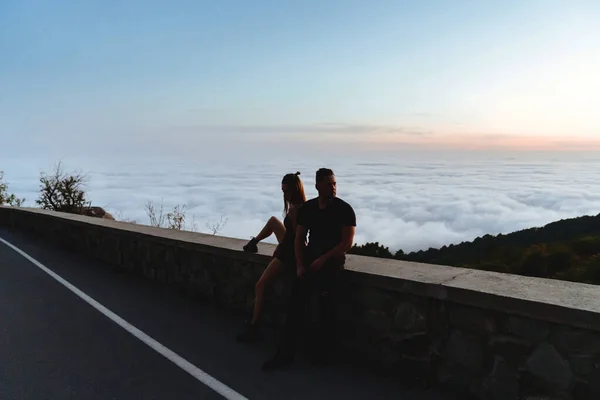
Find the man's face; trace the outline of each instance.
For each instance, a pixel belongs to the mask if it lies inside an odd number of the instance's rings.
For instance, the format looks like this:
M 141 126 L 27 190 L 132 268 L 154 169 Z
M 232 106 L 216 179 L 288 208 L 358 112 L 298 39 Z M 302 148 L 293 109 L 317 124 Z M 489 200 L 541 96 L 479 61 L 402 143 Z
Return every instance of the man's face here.
M 336 195 L 336 179 L 334 175 L 329 175 L 331 176 L 324 177 L 322 181 L 316 184 L 315 186 L 319 194 L 319 197 L 326 199 L 333 199 Z

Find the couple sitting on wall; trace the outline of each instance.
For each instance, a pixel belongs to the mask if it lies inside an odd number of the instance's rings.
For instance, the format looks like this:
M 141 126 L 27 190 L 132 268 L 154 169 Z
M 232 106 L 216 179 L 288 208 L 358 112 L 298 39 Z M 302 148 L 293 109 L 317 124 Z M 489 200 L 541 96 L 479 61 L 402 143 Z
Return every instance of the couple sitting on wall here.
M 285 175 L 282 181 L 285 217 L 283 224 L 276 217 L 271 217 L 262 230 L 243 247 L 247 252 L 257 252 L 257 243 L 274 233 L 279 243 L 268 266 L 256 284 L 255 300 L 252 320 L 247 323 L 245 331 L 237 336 L 239 342 L 249 342 L 258 339 L 259 333 L 258 325 L 263 307 L 266 287 L 271 284 L 283 268 L 295 268 L 296 272 L 282 338 L 276 355 L 262 366 L 264 371 L 277 369 L 292 363 L 297 336 L 301 331 L 306 306 L 310 295 L 314 293 L 318 296 L 319 314 L 317 332 L 311 350 L 313 363 L 326 365 L 335 343 L 335 301 L 334 296 L 345 261 L 345 254 L 352 246 L 355 232 L 356 218 L 353 208 L 346 202 L 336 197 L 336 179 L 332 169 L 322 168 L 316 172 L 316 186 L 318 197 L 307 201 L 299 172 Z M 308 244 L 306 238 L 308 232 Z

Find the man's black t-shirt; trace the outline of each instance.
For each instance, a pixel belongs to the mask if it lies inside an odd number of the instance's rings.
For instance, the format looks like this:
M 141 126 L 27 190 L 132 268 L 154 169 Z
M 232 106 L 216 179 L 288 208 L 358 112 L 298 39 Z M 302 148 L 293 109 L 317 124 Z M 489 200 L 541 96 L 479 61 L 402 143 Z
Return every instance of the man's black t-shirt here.
M 318 197 L 307 201 L 299 210 L 297 218 L 297 225 L 308 228 L 309 238 L 307 252 L 309 257 L 315 259 L 329 251 L 340 243 L 342 236 L 342 228 L 345 226 L 356 226 L 356 217 L 353 209 L 348 203 L 336 197 L 324 208 L 320 210 Z

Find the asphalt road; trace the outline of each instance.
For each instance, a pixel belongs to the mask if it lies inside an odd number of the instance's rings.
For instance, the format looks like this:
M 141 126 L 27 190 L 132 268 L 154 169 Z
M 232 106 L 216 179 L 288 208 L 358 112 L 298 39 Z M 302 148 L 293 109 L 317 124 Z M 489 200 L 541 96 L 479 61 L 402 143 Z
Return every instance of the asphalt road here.
M 437 393 L 404 388 L 396 381 L 372 374 L 362 368 L 338 365 L 323 368 L 313 367 L 301 360 L 286 370 L 264 374 L 259 367 L 274 351 L 273 343 L 266 343 L 249 346 L 236 343 L 234 337 L 241 325 L 239 318 L 152 282 L 112 270 L 100 262 L 59 250 L 31 237 L 0 228 L 0 237 L 33 258 L 37 264 L 0 241 L 0 400 L 23 399 L 47 400 L 56 399 L 237 399 L 385 399 L 430 400 L 446 398 Z M 96 308 L 44 271 L 44 267 L 96 302 Z M 135 335 L 124 327 L 140 330 Z M 109 316 L 121 317 L 120 324 Z

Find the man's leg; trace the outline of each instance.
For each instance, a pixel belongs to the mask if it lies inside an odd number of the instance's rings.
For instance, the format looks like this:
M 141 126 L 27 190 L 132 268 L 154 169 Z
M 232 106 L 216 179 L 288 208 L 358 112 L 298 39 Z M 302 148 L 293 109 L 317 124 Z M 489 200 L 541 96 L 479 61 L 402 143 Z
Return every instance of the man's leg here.
M 313 361 L 315 364 L 322 365 L 328 364 L 330 357 L 335 350 L 336 342 L 336 303 L 342 269 L 335 265 L 329 265 L 320 273 L 317 281 L 318 315 L 317 334 L 315 344 Z
M 263 364 L 263 370 L 268 371 L 284 367 L 292 362 L 295 353 L 298 334 L 302 328 L 303 324 L 307 300 L 308 288 L 308 283 L 306 277 L 295 278 L 293 284 L 287 311 L 286 322 L 283 329 L 281 341 L 277 352 L 273 358 Z
M 296 278 L 293 283 L 287 315 L 282 337 L 281 348 L 288 354 L 292 355 L 295 353 L 298 336 L 302 328 L 306 309 L 307 285 L 307 281 L 305 277 L 300 278 Z

